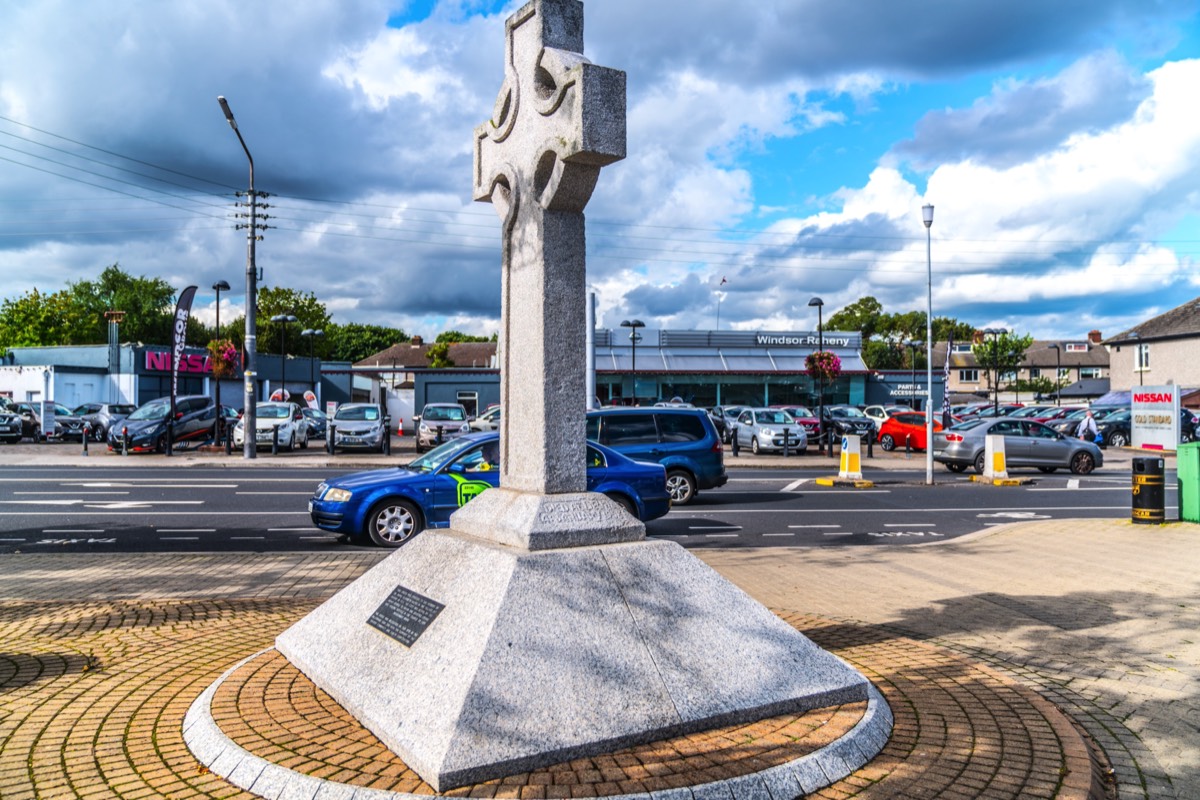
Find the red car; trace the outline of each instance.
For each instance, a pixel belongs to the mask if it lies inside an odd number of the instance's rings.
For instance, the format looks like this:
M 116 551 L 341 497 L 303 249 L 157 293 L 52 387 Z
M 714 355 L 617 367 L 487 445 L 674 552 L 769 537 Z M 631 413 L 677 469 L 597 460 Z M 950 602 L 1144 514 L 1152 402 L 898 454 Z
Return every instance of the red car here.
M 1029 418 L 1035 421 L 1040 422 L 1044 424 L 1053 421 L 1059 420 L 1074 412 L 1086 408 L 1082 406 L 1064 406 L 1060 407 L 1049 407 L 1045 410 Z
M 795 419 L 796 423 L 803 426 L 810 441 L 815 441 L 818 433 L 819 422 L 815 414 L 805 406 L 775 405 L 770 408 L 777 408 L 787 412 Z
M 878 435 L 879 445 L 886 451 L 891 451 L 899 447 L 904 447 L 907 438 L 911 447 L 918 450 L 924 450 L 926 446 L 926 417 L 924 413 L 916 412 L 907 412 L 891 415 L 880 427 Z M 942 431 L 942 425 L 935 416 L 933 427 L 935 433 Z

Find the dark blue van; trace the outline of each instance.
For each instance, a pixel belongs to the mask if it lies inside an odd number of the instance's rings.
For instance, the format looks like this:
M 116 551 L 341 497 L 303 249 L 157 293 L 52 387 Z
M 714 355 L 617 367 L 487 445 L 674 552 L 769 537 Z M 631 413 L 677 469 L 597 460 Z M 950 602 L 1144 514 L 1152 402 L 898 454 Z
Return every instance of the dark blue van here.
M 719 487 L 729 480 L 724 467 L 722 443 L 708 414 L 703 409 L 658 407 L 652 408 L 604 408 L 587 413 L 587 438 L 612 448 L 632 459 L 660 463 L 666 468 L 668 489 L 674 505 L 687 505 L 699 491 Z

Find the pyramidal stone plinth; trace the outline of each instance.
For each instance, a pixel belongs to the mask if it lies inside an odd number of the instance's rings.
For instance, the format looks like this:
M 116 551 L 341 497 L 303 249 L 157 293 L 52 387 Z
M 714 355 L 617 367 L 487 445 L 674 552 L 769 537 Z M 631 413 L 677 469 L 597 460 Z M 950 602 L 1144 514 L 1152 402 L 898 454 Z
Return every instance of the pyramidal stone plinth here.
M 452 531 L 424 532 L 279 636 L 275 645 L 292 662 L 439 791 L 688 732 L 868 698 L 868 683 L 860 673 L 820 648 L 678 545 L 658 540 L 536 551 L 500 545 Z M 439 612 L 409 645 L 369 621 L 398 589 Z

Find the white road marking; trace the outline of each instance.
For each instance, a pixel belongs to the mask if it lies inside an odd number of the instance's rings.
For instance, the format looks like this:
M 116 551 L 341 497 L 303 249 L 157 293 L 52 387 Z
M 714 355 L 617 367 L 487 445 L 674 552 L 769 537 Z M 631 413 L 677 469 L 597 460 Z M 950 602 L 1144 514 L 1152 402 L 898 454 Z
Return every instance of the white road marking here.
M 764 537 L 793 537 L 797 534 L 791 533 L 765 533 L 761 535 Z
M 16 543 L 26 541 L 22 538 L 0 538 L 0 542 Z
M 1073 487 L 1069 486 L 1065 487 L 1031 487 L 1026 489 L 1026 491 L 1035 492 L 1064 492 L 1105 491 L 1107 492 L 1118 491 L 1124 488 L 1116 486 L 1110 487 L 1080 487 L 1077 485 Z
M 689 526 L 688 530 L 741 530 L 742 526 L 726 525 L 716 525 L 712 526 Z
M 207 533 L 216 532 L 216 529 L 212 528 L 192 528 L 170 529 L 158 528 L 155 532 L 162 533 Z
M 738 538 L 738 534 L 705 534 L 705 538 Z
M 157 488 L 188 489 L 201 488 L 205 489 L 226 488 L 237 488 L 238 484 L 201 484 L 189 481 L 177 483 L 157 483 L 153 484 L 141 483 L 117 482 L 75 483 L 63 483 L 62 486 L 78 486 L 86 488 Z
M 885 523 L 883 527 L 896 527 L 915 528 L 936 527 L 936 524 L 932 523 Z
M 1030 511 L 1009 511 L 1004 512 L 985 514 L 981 513 L 976 516 L 980 518 L 1004 518 L 1025 520 L 1042 519 L 1049 519 L 1049 516 Z
M 312 497 L 314 493 L 310 491 L 300 492 L 288 492 L 284 491 L 268 492 L 261 492 L 239 491 L 235 495 L 254 495 L 277 496 L 301 496 Z
M 159 541 L 198 541 L 198 537 L 159 537 Z
M 830 532 L 826 531 L 823 535 L 828 536 L 851 536 L 856 535 L 852 532 Z
M 44 534 L 91 534 L 106 533 L 104 529 L 95 530 L 91 529 L 45 529 L 41 532 Z
M 792 529 L 811 529 L 834 528 L 840 528 L 842 525 L 834 524 L 815 524 L 813 525 L 789 525 L 788 527 Z
M 68 491 L 46 492 L 37 492 L 33 491 L 23 492 L 13 492 L 13 495 L 62 495 L 66 494 L 74 497 L 79 496 L 108 495 L 128 495 L 129 491 L 110 491 L 90 492 Z
M 302 531 L 307 532 L 317 530 L 321 530 L 309 525 L 308 527 L 296 527 L 274 528 L 268 528 L 267 532 L 289 532 Z
M 794 481 L 781 489 L 780 492 L 791 492 L 796 490 L 800 487 L 809 482 L 811 479 L 805 478 Z
M 265 540 L 265 537 L 259 536 L 232 536 L 228 538 L 231 540 Z

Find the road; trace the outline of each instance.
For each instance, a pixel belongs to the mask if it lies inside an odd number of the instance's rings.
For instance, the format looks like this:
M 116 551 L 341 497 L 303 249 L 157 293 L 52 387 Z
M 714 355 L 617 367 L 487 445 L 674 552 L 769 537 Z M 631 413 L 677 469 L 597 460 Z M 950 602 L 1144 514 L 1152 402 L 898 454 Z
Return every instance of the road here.
M 311 525 L 305 503 L 320 480 L 340 471 L 327 468 L 109 468 L 101 467 L 0 467 L 0 553 L 63 551 L 135 552 L 318 551 L 347 546 Z M 924 471 L 887 470 L 873 474 L 877 484 L 868 490 L 818 486 L 813 480 L 822 473 L 810 470 L 732 469 L 728 486 L 700 494 L 695 502 L 649 524 L 647 533 L 691 547 L 751 547 L 905 544 L 951 539 L 993 525 L 1021 520 L 1088 517 L 1128 518 L 1131 509 L 1129 473 L 1107 472 L 1085 477 L 1037 475 L 1034 484 L 1016 487 L 980 486 L 965 477 L 938 471 L 936 487 L 923 486 Z M 1177 516 L 1174 472 L 1166 474 L 1167 519 Z

